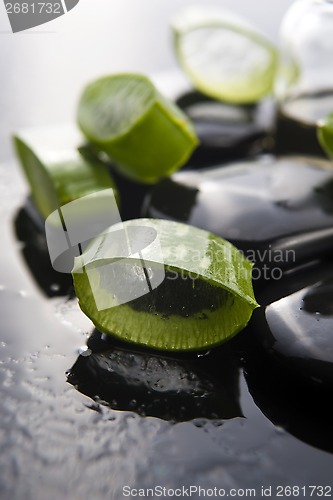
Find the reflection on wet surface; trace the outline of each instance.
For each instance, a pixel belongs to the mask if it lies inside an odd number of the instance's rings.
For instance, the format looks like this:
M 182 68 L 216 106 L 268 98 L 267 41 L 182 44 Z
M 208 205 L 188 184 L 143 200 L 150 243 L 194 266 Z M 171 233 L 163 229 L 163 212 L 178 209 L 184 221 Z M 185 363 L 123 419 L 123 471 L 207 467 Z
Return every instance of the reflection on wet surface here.
M 264 414 L 276 425 L 281 427 L 299 439 L 311 445 L 331 453 L 333 452 L 333 428 L 331 418 L 331 388 L 320 387 L 316 384 L 312 385 L 301 380 L 296 380 L 286 374 L 280 366 L 274 366 L 258 348 L 257 352 L 247 356 L 245 366 L 246 380 L 251 394 L 255 402 Z
M 188 162 L 188 167 L 196 168 L 205 167 L 224 161 L 232 160 L 269 151 L 272 149 L 271 129 L 273 125 L 274 106 L 272 102 L 266 101 L 256 105 L 238 106 L 216 101 L 196 91 L 191 91 L 180 96 L 176 101 L 179 107 L 184 110 L 192 121 L 199 139 L 200 143 Z
M 86 371 L 88 361 L 86 343 L 98 360 L 103 359 L 102 353 L 89 337 L 94 328 L 79 310 L 75 299 L 56 296 L 49 298 L 36 281 L 21 254 L 22 243 L 15 236 L 13 225 L 18 212 L 25 201 L 26 193 L 14 167 L 0 166 L 1 249 L 0 270 L 0 310 L 1 318 L 0 365 L 1 429 L 0 436 L 0 473 L 1 493 L 5 499 L 50 499 L 69 498 L 120 499 L 124 485 L 147 488 L 161 484 L 169 488 L 199 484 L 202 488 L 257 488 L 259 492 L 261 485 L 330 484 L 333 456 L 308 445 L 311 426 L 297 439 L 290 435 L 288 425 L 283 429 L 275 426 L 260 412 L 249 393 L 241 371 L 222 365 L 223 355 L 210 363 L 211 357 L 203 358 L 204 376 L 191 358 L 165 362 L 176 374 L 185 373 L 186 388 L 191 386 L 192 380 L 188 382 L 186 376 L 193 371 L 195 389 L 206 380 L 213 385 L 214 404 L 220 404 L 219 397 L 229 372 L 232 380 L 239 374 L 239 397 L 236 402 L 245 418 L 215 419 L 197 419 L 193 422 L 172 423 L 155 417 L 143 417 L 132 411 L 115 410 L 91 397 L 82 394 L 67 382 L 66 372 L 76 364 Z M 227 347 L 233 350 L 235 359 L 245 359 L 248 351 L 242 335 Z M 123 369 L 122 362 L 107 359 L 103 373 L 109 368 Z M 134 394 L 127 380 L 122 397 L 125 401 Z M 275 398 L 274 386 L 267 396 L 267 402 Z M 288 402 L 278 400 L 277 404 L 282 410 Z M 117 344 L 111 352 L 124 352 Z M 170 405 L 170 411 L 178 411 L 178 405 Z M 107 383 L 113 374 L 107 372 Z M 241 366 L 245 361 L 237 361 L 236 366 Z M 289 396 L 291 402 L 294 397 L 292 390 Z M 128 360 L 129 351 L 123 357 Z M 143 376 L 143 385 L 148 382 Z
M 267 158 L 221 166 L 199 171 L 185 171 L 174 174 L 171 179 L 163 180 L 155 186 L 146 204 L 146 214 L 153 217 L 170 219 L 189 223 L 217 234 L 233 243 L 245 253 L 257 265 L 253 275 L 255 283 L 268 278 L 279 279 L 283 269 L 293 268 L 301 263 L 332 254 L 333 246 L 333 200 L 331 193 L 333 174 L 331 168 L 322 168 L 313 161 L 299 158 L 274 158 Z
M 303 297 L 303 303 L 302 310 L 311 314 L 318 314 L 322 316 L 333 316 L 333 278 L 326 279 L 326 276 L 322 282 L 317 284 L 312 287 Z
M 242 416 L 239 400 L 239 370 L 237 362 L 231 350 L 226 346 L 203 355 L 180 356 L 176 358 L 158 353 L 152 353 L 148 351 L 138 351 L 134 347 L 113 345 L 112 341 L 98 340 L 99 332 L 95 331 L 88 344 L 94 349 L 86 355 L 80 355 L 68 376 L 68 381 L 81 392 L 114 409 L 131 410 L 143 416 L 153 416 L 172 421 L 183 421 L 201 418 L 214 419 L 228 419 Z
M 18 240 L 22 243 L 21 250 L 22 256 L 27 265 L 32 277 L 46 296 L 51 297 L 60 296 L 73 295 L 73 289 L 71 275 L 57 272 L 52 268 L 48 251 L 43 222 L 41 221 L 32 204 L 31 200 L 27 200 L 24 206 L 18 211 L 14 221 L 15 234 Z
M 332 340 L 333 332 L 333 262 L 325 262 L 291 274 L 266 288 L 258 299 L 264 307 L 255 312 L 251 321 L 253 331 L 267 351 L 284 365 L 319 383 L 333 383 L 333 344 Z
M 333 202 L 328 187 L 333 181 L 333 170 L 321 168 L 311 161 L 299 159 L 275 159 L 270 157 L 251 162 L 242 162 L 226 167 L 216 167 L 208 170 L 179 172 L 173 175 L 172 180 L 161 181 L 154 190 L 148 208 L 150 212 L 176 218 L 174 200 L 181 206 L 183 193 L 191 193 L 192 206 L 189 207 L 190 196 L 185 196 L 186 209 L 182 215 L 189 214 L 188 222 L 237 241 L 244 246 L 258 242 L 273 242 L 277 239 L 305 232 L 309 232 L 333 226 Z

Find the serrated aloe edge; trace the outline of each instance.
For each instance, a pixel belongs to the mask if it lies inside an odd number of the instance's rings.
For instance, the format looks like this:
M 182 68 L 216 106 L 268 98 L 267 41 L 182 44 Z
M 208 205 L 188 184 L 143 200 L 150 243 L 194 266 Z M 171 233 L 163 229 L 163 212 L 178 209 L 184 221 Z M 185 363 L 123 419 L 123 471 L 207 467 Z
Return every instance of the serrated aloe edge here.
M 75 289 L 81 309 L 93 322 L 98 329 L 125 341 L 156 349 L 172 351 L 199 350 L 218 345 L 230 339 L 245 327 L 258 304 L 254 297 L 251 274 L 252 264 L 230 243 L 206 231 L 180 223 L 155 219 L 136 219 L 111 227 L 108 233 L 96 238 L 81 256 L 76 259 L 73 275 Z M 124 242 L 130 250 L 124 252 Z

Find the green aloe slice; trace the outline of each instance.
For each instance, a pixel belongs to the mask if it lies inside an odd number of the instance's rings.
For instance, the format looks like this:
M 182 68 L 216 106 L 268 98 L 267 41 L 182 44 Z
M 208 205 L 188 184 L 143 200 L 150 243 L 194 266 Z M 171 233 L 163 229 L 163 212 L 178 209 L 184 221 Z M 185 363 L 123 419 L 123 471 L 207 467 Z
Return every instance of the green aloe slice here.
M 73 275 L 75 289 L 82 311 L 91 319 L 98 329 L 126 341 L 157 349 L 174 351 L 205 349 L 227 341 L 245 327 L 258 304 L 254 298 L 251 275 L 252 264 L 230 243 L 206 231 L 190 226 L 170 221 L 154 219 L 136 219 L 112 226 L 109 233 L 96 238 L 82 255 L 76 258 Z M 130 245 L 126 256 L 121 248 L 120 237 Z M 158 286 L 154 286 L 156 276 Z
M 117 193 L 115 185 L 106 165 L 97 158 L 92 155 L 80 153 L 78 149 L 82 142 L 80 134 L 71 126 L 61 126 L 27 130 L 14 136 L 14 146 L 30 186 L 32 196 L 36 206 L 43 218 L 47 218 L 51 213 L 60 207 L 76 199 L 104 189 L 112 188 Z
M 333 113 L 330 113 L 326 118 L 319 121 L 317 131 L 318 139 L 323 149 L 329 158 L 333 158 Z
M 193 126 L 179 108 L 162 96 L 147 77 L 135 74 L 117 74 L 104 77 L 93 82 L 86 87 L 81 97 L 78 108 L 78 123 L 82 131 L 89 140 L 110 156 L 124 175 L 140 182 L 151 183 L 174 172 L 187 161 L 198 142 Z
M 195 88 L 213 98 L 236 104 L 255 103 L 273 91 L 278 61 L 278 52 L 275 46 L 263 35 L 245 20 L 226 10 L 222 9 L 211 8 L 207 7 L 189 7 L 179 13 L 172 25 L 175 49 L 178 60 L 181 66 L 187 74 Z

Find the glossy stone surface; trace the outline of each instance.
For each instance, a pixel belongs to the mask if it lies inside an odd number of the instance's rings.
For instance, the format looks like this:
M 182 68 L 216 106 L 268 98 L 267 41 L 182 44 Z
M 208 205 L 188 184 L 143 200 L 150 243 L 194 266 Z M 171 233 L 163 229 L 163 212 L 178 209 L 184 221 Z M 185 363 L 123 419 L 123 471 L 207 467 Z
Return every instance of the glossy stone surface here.
M 29 198 L 17 213 L 13 224 L 17 240 L 21 242 L 20 248 L 22 257 L 30 271 L 32 277 L 43 293 L 48 297 L 63 296 L 73 296 L 73 290 L 71 274 L 63 274 L 55 271 L 51 266 L 44 229 L 44 223 L 35 208 L 31 200 Z
M 67 296 L 50 298 L 31 274 L 38 268 L 38 253 L 33 264 L 22 257 L 22 242 L 16 238 L 14 227 L 18 212 L 25 203 L 26 193 L 22 180 L 14 165 L 0 165 L 1 256 L 0 261 L 0 396 L 1 400 L 0 465 L 1 496 L 5 499 L 48 500 L 87 498 L 99 500 L 123 498 L 122 487 L 128 483 L 131 487 L 151 488 L 159 484 L 171 488 L 193 485 L 209 488 L 256 488 L 259 497 L 261 485 L 330 484 L 333 464 L 333 456 L 310 446 L 277 427 L 262 414 L 252 399 L 241 371 L 239 373 L 239 405 L 245 418 L 234 418 L 227 420 L 198 419 L 174 424 L 159 418 L 139 416 L 136 411 L 115 410 L 90 395 L 83 395 L 68 382 L 66 373 L 81 357 L 85 360 L 89 349 L 101 355 L 91 338 L 87 347 L 87 334 L 92 333 L 93 327 L 79 309 L 76 301 Z M 212 377 L 216 386 L 224 387 L 224 382 L 213 369 Z M 45 283 L 52 283 L 52 269 L 44 267 Z M 194 361 L 188 359 L 182 364 L 179 359 L 173 364 L 186 373 L 185 366 Z M 212 367 L 206 367 L 204 373 L 212 373 Z M 226 373 L 221 365 L 219 374 Z M 167 397 L 171 408 L 170 392 Z M 123 394 L 124 399 L 131 394 Z
M 189 91 L 176 99 L 176 103 L 189 117 L 193 123 L 201 145 L 193 153 L 187 165 L 192 167 L 206 167 L 222 161 L 232 160 L 272 149 L 271 130 L 273 126 L 274 104 L 268 100 L 257 105 L 247 106 L 238 106 L 216 101 L 196 91 Z
M 277 361 L 299 374 L 319 383 L 333 383 L 333 263 L 327 262 L 317 266 L 313 265 L 291 273 L 264 290 L 257 298 L 263 306 L 254 313 L 250 326 L 256 336 L 269 354 Z
M 273 363 L 271 358 L 253 342 L 253 333 L 249 331 L 247 335 L 247 347 L 244 359 L 245 376 L 249 390 L 255 402 L 267 418 L 281 428 L 310 445 L 332 453 L 333 449 L 333 430 L 331 418 L 331 386 L 326 386 L 295 376 L 295 373 L 278 363 Z
M 331 254 L 333 250 L 333 169 L 321 167 L 312 160 L 268 157 L 261 160 L 231 164 L 225 167 L 217 167 L 199 171 L 189 171 L 179 172 L 172 177 L 161 182 L 156 186 L 147 202 L 146 211 L 148 216 L 183 221 L 212 232 L 230 241 L 245 252 L 249 259 L 255 262 L 257 268 L 254 272 L 254 279 L 280 279 L 283 270 L 292 268 L 301 263 Z
M 117 342 L 95 330 L 88 342 L 89 352 L 85 355 L 80 355 L 68 375 L 68 381 L 80 391 L 108 407 L 118 410 L 134 411 L 143 416 L 151 416 L 178 422 L 201 418 L 216 419 L 228 419 L 242 416 L 239 399 L 239 365 L 230 348 L 226 347 L 197 355 L 179 355 L 174 357 L 166 353 L 152 352 Z

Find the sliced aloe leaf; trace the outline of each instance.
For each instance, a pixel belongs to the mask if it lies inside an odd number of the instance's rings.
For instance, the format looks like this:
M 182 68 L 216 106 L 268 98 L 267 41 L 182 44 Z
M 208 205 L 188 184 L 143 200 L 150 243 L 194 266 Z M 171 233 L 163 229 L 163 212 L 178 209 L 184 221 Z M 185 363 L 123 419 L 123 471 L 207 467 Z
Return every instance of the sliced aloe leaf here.
M 196 89 L 213 98 L 236 104 L 256 102 L 272 92 L 275 79 L 278 61 L 278 52 L 275 46 L 263 35 L 245 20 L 226 10 L 222 9 L 211 8 L 207 7 L 189 7 L 179 13 L 172 25 L 175 50 L 179 62 Z
M 318 139 L 323 149 L 329 158 L 333 158 L 333 113 L 331 113 L 324 119 L 319 121 L 317 131 Z
M 124 175 L 140 182 L 152 183 L 162 177 L 170 175 L 185 163 L 198 143 L 194 128 L 184 113 L 177 107 L 162 96 L 148 78 L 135 74 L 118 74 L 104 77 L 89 84 L 85 89 L 81 97 L 78 108 L 78 123 L 82 131 L 89 140 L 110 156 Z
M 106 165 L 96 157 L 87 153 L 88 149 L 83 149 L 81 154 L 78 149 L 82 142 L 82 138 L 76 129 L 67 125 L 60 127 L 49 127 L 24 131 L 14 136 L 14 143 L 16 151 L 30 186 L 33 199 L 38 210 L 45 220 L 54 210 L 76 199 L 101 190 L 112 188 L 116 193 L 116 188 Z
M 148 219 L 136 219 L 110 228 L 110 232 L 95 239 L 82 255 L 76 259 L 73 275 L 75 288 L 81 309 L 100 330 L 127 341 L 162 350 L 200 350 L 225 342 L 245 327 L 257 305 L 253 292 L 251 274 L 252 264 L 230 243 L 210 233 L 187 225 L 164 220 Z

